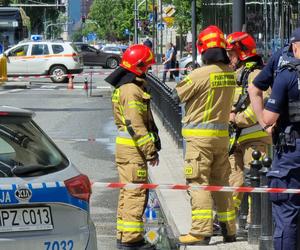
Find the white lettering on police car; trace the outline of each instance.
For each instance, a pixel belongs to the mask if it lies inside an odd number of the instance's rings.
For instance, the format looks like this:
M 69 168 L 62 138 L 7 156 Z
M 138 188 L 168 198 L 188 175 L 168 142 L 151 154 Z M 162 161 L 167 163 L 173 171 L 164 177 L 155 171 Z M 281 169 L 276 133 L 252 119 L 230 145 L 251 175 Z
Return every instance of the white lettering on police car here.
M 0 192 L 0 203 L 3 203 L 1 204 L 6 203 L 11 203 L 11 198 L 9 192 Z

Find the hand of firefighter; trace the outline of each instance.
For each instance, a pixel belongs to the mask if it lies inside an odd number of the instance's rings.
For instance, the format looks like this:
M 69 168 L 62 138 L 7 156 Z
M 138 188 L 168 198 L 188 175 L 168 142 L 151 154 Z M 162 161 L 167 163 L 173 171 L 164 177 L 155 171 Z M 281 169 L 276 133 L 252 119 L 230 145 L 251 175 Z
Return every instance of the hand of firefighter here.
M 235 123 L 235 119 L 236 115 L 234 112 L 231 112 L 229 118 L 229 122 L 231 123 Z
M 276 123 L 275 124 L 266 126 L 264 127 L 264 131 L 270 135 L 272 135 L 274 127 Z
M 159 164 L 159 156 L 157 152 L 154 159 L 153 157 L 153 159 L 149 161 L 149 165 L 153 167 L 160 165 Z

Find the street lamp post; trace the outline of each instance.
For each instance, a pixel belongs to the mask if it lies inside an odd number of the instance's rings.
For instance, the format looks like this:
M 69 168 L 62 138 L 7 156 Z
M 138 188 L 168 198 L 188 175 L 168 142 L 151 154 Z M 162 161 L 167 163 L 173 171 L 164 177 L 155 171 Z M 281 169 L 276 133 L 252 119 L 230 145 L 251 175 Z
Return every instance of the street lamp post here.
M 243 27 L 243 26 L 245 23 L 245 0 L 235 0 L 233 1 L 232 18 L 232 23 L 233 27 L 232 28 L 233 32 L 240 31 L 242 31 Z
M 51 23 L 47 25 L 45 29 L 45 39 L 47 39 L 47 34 L 48 28 L 52 26 L 64 25 L 67 23 Z M 72 22 L 68 22 L 67 24 L 70 25 L 68 24 L 72 24 Z
M 137 44 L 138 44 L 138 26 L 139 16 L 138 12 L 139 8 L 146 0 L 144 0 L 138 4 L 138 0 L 135 0 L 134 13 L 134 21 L 135 25 L 134 26 L 134 43 Z
M 135 26 L 134 33 L 134 43 L 137 44 L 138 42 L 138 11 L 137 13 L 138 9 L 137 0 L 135 0 L 134 13 L 135 18 L 134 19 Z
M 162 61 L 163 57 L 163 27 L 162 29 L 163 16 L 162 12 L 163 12 L 162 4 L 162 0 L 160 0 L 160 28 L 161 26 L 160 31 L 160 60 L 161 64 L 163 60 Z
M 194 70 L 196 67 L 197 56 L 196 45 L 196 13 L 196 0 L 192 0 L 191 4 L 192 18 L 192 61 L 193 59 L 192 63 Z

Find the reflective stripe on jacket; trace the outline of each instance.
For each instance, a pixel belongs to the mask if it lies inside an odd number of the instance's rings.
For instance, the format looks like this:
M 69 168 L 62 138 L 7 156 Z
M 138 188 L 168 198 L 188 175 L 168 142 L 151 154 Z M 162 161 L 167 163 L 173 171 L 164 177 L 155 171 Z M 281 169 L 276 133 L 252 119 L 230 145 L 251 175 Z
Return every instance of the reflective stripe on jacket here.
M 255 124 L 257 125 L 251 126 L 252 127 L 242 129 L 242 131 L 239 138 L 238 139 L 238 143 L 240 143 L 249 140 L 257 139 L 266 137 L 270 137 L 269 136 L 266 132 L 262 130 L 262 128 L 259 124 Z
M 142 146 L 146 144 L 150 141 L 153 141 L 154 143 L 155 138 L 153 134 L 151 132 L 146 135 L 142 137 L 137 140 L 132 139 L 131 135 L 127 132 L 119 131 L 118 135 L 116 138 L 116 143 L 119 144 L 130 146 L 138 147 Z
M 184 124 L 182 129 L 182 133 L 183 137 L 197 136 L 204 137 L 216 136 L 217 137 L 228 137 L 228 124 L 224 124 L 206 123 L 199 123 L 197 124 Z

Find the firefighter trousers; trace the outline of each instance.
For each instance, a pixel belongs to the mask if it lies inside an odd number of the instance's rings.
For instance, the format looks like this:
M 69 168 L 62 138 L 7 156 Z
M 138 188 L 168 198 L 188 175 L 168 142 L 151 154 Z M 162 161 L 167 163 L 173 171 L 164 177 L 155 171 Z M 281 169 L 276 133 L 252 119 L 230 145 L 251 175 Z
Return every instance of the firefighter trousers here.
M 142 219 L 147 203 L 148 195 L 148 191 L 144 189 L 130 189 L 122 188 L 120 190 L 117 213 L 117 239 L 122 241 L 122 243 L 132 243 L 137 242 L 143 240 L 144 227 L 143 218 Z M 117 163 L 117 167 L 119 175 L 119 181 L 122 183 L 147 183 L 147 167 L 146 163 Z
M 217 211 L 217 216 L 220 223 L 224 225 L 222 232 L 224 236 L 236 235 L 235 215 L 235 211 L 231 192 L 214 192 L 199 190 L 195 191 L 190 191 L 192 211 L 192 226 L 190 232 L 191 235 L 211 236 L 213 233 L 213 201 Z M 215 149 L 217 148 L 213 147 L 199 147 L 191 153 L 187 150 L 185 158 L 185 175 L 188 183 L 192 185 L 208 185 L 227 186 L 230 172 L 230 164 L 228 158 L 228 149 L 223 147 Z
M 237 187 L 243 186 L 245 185 L 249 187 L 250 183 L 245 183 L 245 178 L 244 173 L 250 174 L 250 164 L 253 160 L 252 153 L 255 151 L 260 151 L 263 157 L 267 155 L 269 143 L 268 145 L 265 140 L 259 140 L 253 141 L 246 141 L 238 144 L 233 154 L 229 158 L 230 163 L 231 167 L 231 173 L 229 178 L 229 182 L 230 186 Z M 243 197 L 243 192 L 234 192 L 233 197 L 234 203 L 236 210 L 239 210 Z M 250 214 L 249 215 L 251 218 Z

